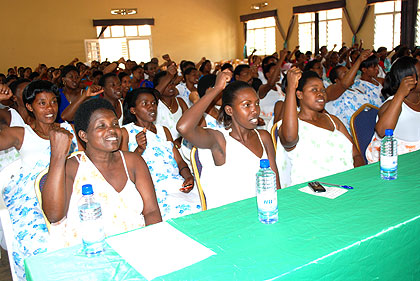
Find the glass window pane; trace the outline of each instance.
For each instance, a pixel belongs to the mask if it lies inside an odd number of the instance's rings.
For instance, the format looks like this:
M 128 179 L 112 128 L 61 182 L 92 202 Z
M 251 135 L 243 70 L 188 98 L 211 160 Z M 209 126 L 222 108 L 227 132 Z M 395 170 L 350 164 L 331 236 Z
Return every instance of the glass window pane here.
M 320 11 L 318 12 L 319 16 L 319 20 L 326 20 L 327 19 L 327 15 L 326 11 Z
M 319 22 L 319 47 L 323 46 L 327 46 L 328 45 L 327 36 L 327 22 L 325 21 L 321 22 Z
M 125 36 L 138 36 L 138 33 L 137 26 L 125 26 Z
M 129 59 L 137 62 L 137 63 L 150 61 L 151 57 L 150 50 L 150 41 L 147 39 L 134 40 L 130 39 L 128 41 L 129 55 Z
M 330 50 L 335 46 L 333 45 L 341 46 L 342 42 L 342 21 L 340 20 L 333 20 L 327 22 L 327 33 L 326 31 L 327 37 L 327 46 L 328 50 Z
M 97 36 L 98 38 L 102 29 L 102 27 L 101 26 L 97 26 L 96 29 Z
M 300 23 L 305 22 L 309 22 L 314 21 L 314 13 L 305 13 L 303 14 L 299 14 L 298 17 L 298 22 Z
M 416 29 L 416 38 L 415 45 L 418 46 L 420 45 L 420 11 L 417 12 Z M 420 6 L 420 2 L 419 0 L 419 4 Z
M 110 38 L 111 36 L 110 27 L 107 27 L 104 32 L 103 34 L 104 38 Z
M 150 36 L 151 34 L 151 26 L 149 25 L 140 25 L 138 26 L 139 36 Z
M 315 24 L 313 23 L 303 23 L 298 25 L 298 33 L 300 50 L 303 51 L 314 51 L 314 33 L 312 33 Z
M 383 46 L 384 47 L 388 48 L 390 51 L 393 47 L 393 40 L 392 36 L 382 36 L 385 34 L 389 34 L 389 31 L 394 30 L 393 23 L 393 15 L 391 14 L 387 14 L 385 15 L 376 15 L 375 20 L 374 46 L 375 50 L 376 49 Z
M 401 14 L 399 13 L 397 14 L 395 14 L 394 32 L 394 38 L 392 47 L 396 46 L 400 44 L 400 40 L 401 22 Z
M 327 13 L 327 19 L 341 19 L 342 17 L 342 9 L 340 8 L 338 9 L 328 10 Z
M 266 28 L 265 31 L 265 54 L 272 54 L 276 52 L 276 43 L 275 32 L 275 28 L 273 27 L 269 28 Z
M 124 26 L 111 26 L 111 33 L 112 37 L 124 37 Z
M 375 14 L 380 13 L 384 13 L 393 12 L 394 10 L 394 2 L 392 1 L 386 1 L 388 2 L 376 3 L 374 6 L 374 10 Z
M 401 1 L 395 1 L 395 11 L 396 11 L 400 12 L 401 10 Z
M 274 26 L 275 26 L 275 21 L 274 17 L 268 17 L 264 19 L 265 23 L 265 27 Z

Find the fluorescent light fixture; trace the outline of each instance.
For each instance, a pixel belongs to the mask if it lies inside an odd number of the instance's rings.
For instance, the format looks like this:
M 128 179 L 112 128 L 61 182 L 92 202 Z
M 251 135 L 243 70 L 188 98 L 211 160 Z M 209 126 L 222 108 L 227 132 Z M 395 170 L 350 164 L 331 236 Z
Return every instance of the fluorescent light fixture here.
M 117 9 L 111 9 L 111 14 L 116 15 L 130 15 L 137 14 L 137 8 L 119 8 Z
M 261 2 L 259 3 L 255 3 L 251 5 L 251 9 L 254 10 L 259 10 L 267 6 L 268 6 L 268 2 Z

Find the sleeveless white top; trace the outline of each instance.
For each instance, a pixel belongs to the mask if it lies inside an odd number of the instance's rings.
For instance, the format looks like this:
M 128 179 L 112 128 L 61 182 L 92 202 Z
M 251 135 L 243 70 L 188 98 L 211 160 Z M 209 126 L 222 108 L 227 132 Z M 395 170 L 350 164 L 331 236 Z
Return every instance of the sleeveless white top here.
M 119 151 L 122 159 L 127 179 L 126 185 L 121 192 L 117 192 L 112 185 L 108 183 L 101 173 L 86 155 L 84 152 L 78 152 L 70 157 L 76 157 L 79 163 L 78 169 L 74 181 L 72 194 L 70 200 L 67 216 L 59 222 L 51 225 L 50 231 L 52 243 L 50 249 L 71 246 L 82 242 L 80 234 L 80 221 L 78 211 L 78 203 L 82 195 L 82 186 L 85 184 L 92 184 L 93 190 L 96 200 L 100 202 L 102 211 L 102 218 L 104 225 L 105 234 L 108 236 L 132 230 L 141 227 L 145 225 L 142 213 L 143 209 L 143 201 L 141 196 L 135 185 L 130 179 L 123 153 Z M 80 155 L 80 158 L 76 155 Z
M 199 149 L 199 157 L 203 167 L 201 177 L 201 182 L 206 199 L 208 209 L 214 208 L 234 202 L 256 196 L 256 174 L 259 169 L 260 159 L 267 159 L 267 156 L 264 145 L 257 130 L 255 130 L 260 141 L 263 151 L 262 157 L 260 158 L 238 141 L 229 135 L 231 130 L 221 129 L 220 132 L 224 135 L 226 142 L 226 159 L 224 164 L 220 166 L 215 166 L 211 150 L 207 149 Z
M 160 101 L 158 104 L 157 111 L 157 117 L 155 123 L 163 126 L 168 128 L 174 140 L 179 139 L 177 138 L 181 137 L 180 133 L 176 130 L 176 125 L 179 119 L 181 118 L 182 114 L 182 110 L 178 100 L 178 98 L 175 98 L 178 105 L 178 110 L 174 113 L 171 112 L 167 106 L 163 104 L 164 103 Z
M 16 160 L 20 157 L 20 153 L 13 147 L 8 149 L 0 151 L 0 171 Z M 20 115 L 15 109 L 11 108 L 8 109 L 11 115 L 11 118 L 9 127 L 24 127 L 25 123 L 21 116 Z
M 294 149 L 290 151 L 286 151 L 279 141 L 277 146 L 276 161 L 279 170 L 279 174 L 282 188 L 323 177 L 348 170 L 354 168 L 353 161 L 353 144 L 344 134 L 337 130 L 336 124 L 328 114 L 327 115 L 334 126 L 334 131 L 330 131 L 298 119 L 298 132 L 299 140 Z

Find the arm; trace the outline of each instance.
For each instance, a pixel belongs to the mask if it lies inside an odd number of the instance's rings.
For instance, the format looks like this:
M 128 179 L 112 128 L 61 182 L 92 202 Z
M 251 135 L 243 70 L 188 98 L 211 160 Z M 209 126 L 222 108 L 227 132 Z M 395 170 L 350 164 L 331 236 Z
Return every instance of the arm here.
M 51 129 L 49 134 L 51 143 L 51 157 L 47 179 L 43 187 L 42 198 L 42 208 L 47 218 L 51 223 L 58 222 L 67 215 L 68 208 L 70 200 L 74 178 L 77 169 L 78 163 L 72 159 L 66 162 L 67 155 L 69 151 L 72 137 L 71 133 L 62 128 Z
M 352 153 L 354 165 L 354 167 L 357 167 L 365 165 L 365 162 L 360 152 L 357 148 L 354 142 L 352 137 L 350 135 L 342 122 L 335 116 L 331 115 L 331 116 L 336 124 L 337 124 L 337 129 L 347 137 L 352 144 L 353 145 L 352 149 Z
M 263 99 L 267 94 L 275 85 L 276 82 L 278 82 L 278 78 L 280 74 L 282 64 L 285 58 L 287 53 L 285 49 L 280 52 L 280 59 L 278 60 L 276 65 L 274 71 L 270 77 L 267 82 L 267 84 L 261 85 L 258 90 L 258 94 L 260 99 Z
M 276 181 L 277 189 L 281 189 L 280 184 L 278 169 L 276 163 L 275 156 L 275 152 L 273 142 L 270 134 L 265 130 L 258 130 L 260 134 L 262 140 L 266 151 L 267 152 L 267 156 L 270 163 L 270 168 L 275 172 L 276 176 Z
M 114 62 L 110 64 L 103 70 L 103 74 L 105 75 L 105 74 L 114 72 L 121 63 L 125 64 L 125 60 L 122 56 L 117 62 Z
M 7 108 L 3 109 L 0 109 L 0 129 L 4 127 L 6 127 L 10 126 L 11 119 L 11 115 Z M 13 98 L 13 94 L 9 87 L 8 86 L 4 84 L 0 84 L 0 104 L 2 100 L 3 101 L 10 100 Z
M 86 90 L 82 90 L 80 95 L 77 99 L 64 109 L 61 115 L 61 118 L 66 121 L 73 121 L 76 112 L 80 105 L 85 101 L 91 97 L 95 96 L 103 92 L 104 91 L 101 86 L 95 85 L 93 85 L 89 87 L 87 91 Z
M 154 187 L 150 173 L 147 166 L 145 162 L 141 156 L 135 153 L 125 152 L 124 155 L 126 159 L 130 169 L 134 172 L 134 180 L 136 187 L 140 194 L 143 200 L 143 213 L 146 225 L 154 224 L 162 221 L 162 219 L 157 201 Z
M 282 101 L 277 101 L 274 108 L 274 117 L 273 124 L 277 123 L 278 121 L 282 120 L 284 111 L 284 102 Z
M 402 109 L 402 104 L 406 96 L 408 96 L 411 90 L 416 86 L 417 82 L 414 76 L 406 76 L 402 81 L 393 99 L 383 104 L 378 113 L 378 121 L 375 127 L 375 130 L 380 138 L 384 137 L 386 129 L 395 129 L 397 123 Z
M 14 147 L 19 150 L 21 147 L 23 142 L 24 136 L 24 128 L 22 127 L 4 127 L 4 128 L 0 130 L 0 151 L 3 150 L 13 147 Z
M 344 77 L 337 82 L 331 81 L 334 84 L 332 84 L 326 89 L 327 97 L 327 101 L 330 101 L 338 99 L 354 82 L 354 79 L 359 69 L 361 63 L 365 60 L 371 55 L 371 51 L 369 50 L 364 50 L 356 61 L 349 70 L 344 76 Z
M 289 62 L 293 56 L 299 49 L 300 46 L 296 46 L 294 50 L 288 55 L 284 58 L 286 62 Z
M 196 69 L 199 69 L 203 62 L 207 60 L 206 59 L 205 57 L 202 57 L 200 61 L 195 65 Z
M 160 82 L 156 87 L 155 85 L 155 89 L 159 91 L 159 93 L 162 93 L 169 84 L 177 72 L 175 64 L 174 63 L 169 66 L 168 66 L 166 75 L 165 76 L 161 78 Z
M 297 111 L 296 90 L 299 80 L 302 75 L 300 69 L 295 67 L 290 69 L 287 75 L 287 79 L 288 85 L 286 91 L 286 98 L 283 106 L 284 108 L 283 120 L 281 125 L 279 129 L 279 135 L 280 141 L 284 148 L 289 151 L 294 149 L 294 148 L 298 142 L 298 118 Z

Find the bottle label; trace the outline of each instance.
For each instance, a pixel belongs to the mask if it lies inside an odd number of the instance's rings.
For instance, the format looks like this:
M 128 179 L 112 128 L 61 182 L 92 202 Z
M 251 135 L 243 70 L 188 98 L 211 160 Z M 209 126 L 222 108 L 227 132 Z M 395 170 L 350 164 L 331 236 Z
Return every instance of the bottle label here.
M 277 199 L 277 192 L 274 188 L 270 190 L 264 190 L 257 194 L 257 202 L 259 211 L 266 212 L 270 212 L 274 211 L 278 208 Z
M 395 171 L 397 168 L 397 156 L 381 156 L 380 162 L 380 166 L 382 170 L 387 171 Z

